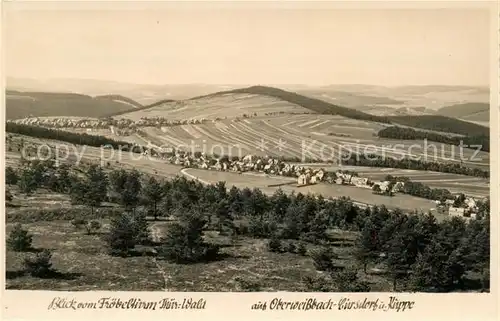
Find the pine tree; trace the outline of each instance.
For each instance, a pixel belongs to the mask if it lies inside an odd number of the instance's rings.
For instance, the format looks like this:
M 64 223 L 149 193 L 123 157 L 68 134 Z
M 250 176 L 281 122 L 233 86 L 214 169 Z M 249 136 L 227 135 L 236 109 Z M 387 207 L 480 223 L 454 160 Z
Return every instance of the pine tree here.
M 333 258 L 336 258 L 336 256 L 329 248 L 323 247 L 323 248 L 311 252 L 311 257 L 313 260 L 314 265 L 318 271 L 332 271 L 334 268 Z
M 16 185 L 19 179 L 17 174 L 16 171 L 9 166 L 5 168 L 5 180 L 6 184 L 11 185 Z
M 409 259 L 407 255 L 407 248 L 409 243 L 408 238 L 406 238 L 403 231 L 399 232 L 401 233 L 397 233 L 393 237 L 387 244 L 387 264 L 393 283 L 393 291 L 396 291 L 397 284 L 397 280 L 404 279 L 408 276 L 408 272 L 410 268 Z
M 25 268 L 25 271 L 34 277 L 38 277 L 42 278 L 47 277 L 53 272 L 52 267 L 51 259 L 52 257 L 52 253 L 46 249 L 36 255 L 35 258 L 26 258 L 23 263 Z
M 83 183 L 87 185 L 85 189 L 84 203 L 91 208 L 92 216 L 94 211 L 94 208 L 100 206 L 107 198 L 107 190 L 108 180 L 106 175 L 101 167 L 96 165 L 92 165 L 88 170 L 86 174 L 87 175 L 87 179 L 85 183 Z
M 21 192 L 26 194 L 29 195 L 35 191 L 39 186 L 36 180 L 35 176 L 35 172 L 30 168 L 25 168 L 22 172 L 17 183 L 19 188 Z
M 436 240 L 427 247 L 423 253 L 419 255 L 415 263 L 412 267 L 412 272 L 409 283 L 411 289 L 415 291 L 434 292 L 440 292 L 449 287 L 451 281 L 448 276 L 446 269 L 447 268 L 446 263 L 448 260 L 448 255 L 446 252 L 444 247 Z
M 214 212 L 217 219 L 217 225 L 218 229 L 222 234 L 227 233 L 232 234 L 234 231 L 234 225 L 233 218 L 230 212 L 228 200 L 223 199 L 215 204 Z
M 8 238 L 6 242 L 7 246 L 10 250 L 18 252 L 29 251 L 32 246 L 32 235 L 29 234 L 27 230 L 23 229 L 21 224 L 19 223 L 15 225 L 10 233 Z
M 186 213 L 181 221 L 172 225 L 164 239 L 164 243 L 161 248 L 161 252 L 162 256 L 169 260 L 179 263 L 193 263 L 211 260 L 216 258 L 219 248 L 218 246 L 208 244 L 203 241 L 203 231 L 207 223 L 206 218 L 200 213 L 195 212 L 191 213 Z
M 132 223 L 133 225 L 136 230 L 136 243 L 141 244 L 145 245 L 149 243 L 151 239 L 150 236 L 151 236 L 149 227 L 148 222 L 147 222 L 145 213 L 139 212 L 140 211 L 131 214 L 133 222 Z
M 134 248 L 137 243 L 138 234 L 138 230 L 134 223 L 134 221 L 130 214 L 124 213 L 112 219 L 110 226 L 110 230 L 108 234 L 105 238 L 109 248 L 112 255 L 119 255 L 124 256 L 128 254 L 130 250 Z
M 141 190 L 140 173 L 134 170 L 135 171 L 129 172 L 127 177 L 122 190 L 121 195 L 122 204 L 128 209 L 135 209 L 139 202 L 139 197 Z
M 361 232 L 358 238 L 356 243 L 357 243 L 355 255 L 356 258 L 363 266 L 364 273 L 367 273 L 367 265 L 372 262 L 378 257 L 379 253 L 379 249 L 378 238 L 377 239 L 378 232 L 376 228 L 370 219 L 367 219 Z
M 158 205 L 162 200 L 165 195 L 165 190 L 161 184 L 152 176 L 147 182 L 142 191 L 143 194 L 147 203 L 147 205 L 155 220 L 157 220 L 158 215 L 159 217 Z
M 290 204 L 290 200 L 288 196 L 280 189 L 278 189 L 273 195 L 271 198 L 271 202 L 273 207 L 273 211 L 275 215 L 279 220 L 283 220 L 284 217 L 287 209 Z

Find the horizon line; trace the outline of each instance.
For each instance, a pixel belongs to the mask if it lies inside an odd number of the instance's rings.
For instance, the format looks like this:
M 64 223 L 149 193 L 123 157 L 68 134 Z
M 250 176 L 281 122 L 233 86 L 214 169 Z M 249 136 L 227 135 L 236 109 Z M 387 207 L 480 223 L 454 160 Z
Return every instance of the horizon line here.
M 242 86 L 246 87 L 257 86 L 296 86 L 317 87 L 340 86 L 367 86 L 391 88 L 406 87 L 436 87 L 440 86 L 447 87 L 461 87 L 484 88 L 490 88 L 491 85 L 487 84 L 474 84 L 476 85 L 468 84 L 438 84 L 434 83 L 422 84 L 412 84 L 390 85 L 366 83 L 330 83 L 326 84 L 296 83 L 218 83 L 206 83 L 202 82 L 180 83 L 136 83 L 125 81 L 106 79 L 87 78 L 69 77 L 34 78 L 33 77 L 11 76 L 5 76 L 5 87 L 7 87 L 9 78 L 21 80 L 46 81 L 89 81 L 114 83 L 126 85 L 153 86 L 171 86 L 196 85 L 219 86 Z

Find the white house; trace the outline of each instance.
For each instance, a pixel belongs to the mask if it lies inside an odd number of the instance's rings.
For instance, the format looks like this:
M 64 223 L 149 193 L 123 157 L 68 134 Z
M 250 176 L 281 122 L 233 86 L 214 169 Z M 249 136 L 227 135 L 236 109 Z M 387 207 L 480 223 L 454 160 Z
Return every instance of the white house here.
M 468 208 L 475 208 L 477 204 L 476 205 L 476 201 L 472 198 L 466 198 L 465 203 L 466 204 Z
M 454 200 L 447 199 L 446 201 L 445 199 L 445 205 L 451 206 L 454 205 Z
M 404 186 L 404 182 L 396 182 L 393 187 L 392 190 L 392 192 L 398 192 L 402 190 Z
M 368 178 L 358 177 L 354 177 L 351 179 L 351 183 L 357 186 L 363 186 L 367 185 L 368 181 Z
M 307 179 L 306 175 L 302 174 L 300 176 L 299 174 L 298 181 L 298 185 L 306 185 L 307 183 Z

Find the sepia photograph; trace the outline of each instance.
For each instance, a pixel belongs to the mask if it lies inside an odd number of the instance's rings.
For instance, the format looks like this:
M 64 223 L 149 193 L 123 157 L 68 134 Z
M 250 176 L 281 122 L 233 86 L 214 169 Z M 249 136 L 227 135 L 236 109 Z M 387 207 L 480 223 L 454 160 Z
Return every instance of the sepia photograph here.
M 92 291 L 175 292 L 417 293 L 490 293 L 490 147 L 490 126 L 497 126 L 490 116 L 491 55 L 491 6 L 418 9 L 373 7 L 323 8 L 271 5 L 173 5 L 139 10 L 118 5 L 82 10 L 65 7 L 3 3 L 4 94 L 5 290 L 80 292 Z M 202 309 L 206 302 L 195 297 L 181 301 L 133 299 L 124 302 L 105 297 L 81 307 L 96 309 L 112 306 L 152 309 L 175 307 Z M 44 303 L 46 311 L 75 304 L 56 294 Z M 300 303 L 274 301 L 253 308 L 301 309 Z M 379 301 L 344 301 L 336 306 L 376 309 Z M 407 309 L 413 303 L 387 300 L 381 309 Z

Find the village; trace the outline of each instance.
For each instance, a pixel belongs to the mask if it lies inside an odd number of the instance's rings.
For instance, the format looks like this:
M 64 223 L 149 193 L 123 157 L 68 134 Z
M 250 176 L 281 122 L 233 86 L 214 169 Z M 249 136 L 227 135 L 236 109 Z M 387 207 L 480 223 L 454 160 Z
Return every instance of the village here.
M 196 168 L 208 170 L 236 172 L 236 173 L 251 172 L 262 173 L 268 175 L 276 176 L 295 177 L 297 187 L 323 183 L 353 186 L 358 188 L 371 189 L 373 193 L 390 197 L 397 193 L 405 193 L 405 181 L 401 180 L 393 180 L 373 181 L 365 177 L 360 177 L 357 172 L 339 169 L 334 172 L 328 172 L 321 168 L 312 168 L 298 164 L 288 163 L 280 159 L 269 157 L 261 157 L 253 155 L 247 155 L 241 158 L 234 157 L 230 160 L 227 156 L 219 159 L 204 154 L 200 152 L 195 153 L 192 156 L 186 153 L 177 152 L 172 155 L 164 154 L 158 154 L 155 156 L 172 164 L 178 165 L 188 168 Z M 458 216 L 467 219 L 475 219 L 478 209 L 477 203 L 485 200 L 479 200 L 463 194 L 451 194 L 450 198 L 443 201 L 436 200 L 437 210 L 442 213 L 446 213 L 450 216 Z M 151 152 L 145 151 L 143 155 L 147 155 Z

